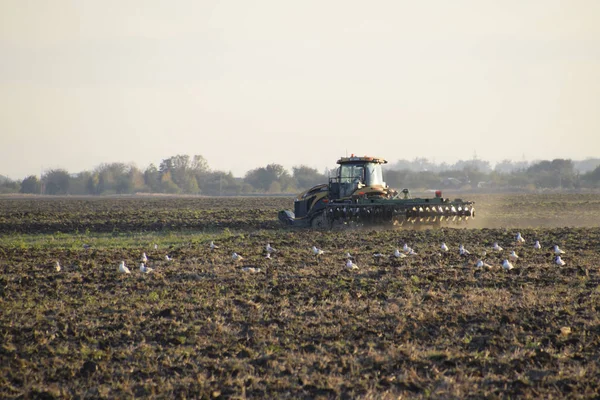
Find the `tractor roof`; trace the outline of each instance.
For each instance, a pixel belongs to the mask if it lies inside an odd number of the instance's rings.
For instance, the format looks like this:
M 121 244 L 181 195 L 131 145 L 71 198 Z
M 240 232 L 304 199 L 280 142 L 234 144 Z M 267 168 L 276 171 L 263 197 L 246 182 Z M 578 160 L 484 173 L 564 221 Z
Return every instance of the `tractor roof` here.
M 385 159 L 377 157 L 362 156 L 362 157 L 352 155 L 349 157 L 341 157 L 337 162 L 337 164 L 355 163 L 368 162 L 383 164 L 388 163 Z

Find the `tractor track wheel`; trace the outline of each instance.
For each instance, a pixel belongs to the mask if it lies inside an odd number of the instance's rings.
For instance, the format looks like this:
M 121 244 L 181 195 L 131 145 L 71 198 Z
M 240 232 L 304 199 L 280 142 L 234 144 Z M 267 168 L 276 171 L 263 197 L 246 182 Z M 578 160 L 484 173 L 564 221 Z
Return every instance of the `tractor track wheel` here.
M 318 214 L 314 216 L 311 220 L 311 228 L 317 230 L 327 230 L 331 228 L 330 224 L 326 217 L 324 212 L 319 212 Z

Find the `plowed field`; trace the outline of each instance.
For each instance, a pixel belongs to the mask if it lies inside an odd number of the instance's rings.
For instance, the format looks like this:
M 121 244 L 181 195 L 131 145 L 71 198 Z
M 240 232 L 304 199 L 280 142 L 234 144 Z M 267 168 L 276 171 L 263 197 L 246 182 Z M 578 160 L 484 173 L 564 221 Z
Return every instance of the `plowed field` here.
M 279 228 L 276 211 L 293 206 L 291 198 L 41 198 L 0 198 L 0 398 L 124 398 L 153 396 L 167 398 L 395 398 L 598 397 L 600 393 L 600 256 L 600 201 L 593 195 L 543 195 L 485 196 L 467 196 L 477 202 L 477 220 L 468 229 L 410 230 L 289 231 Z M 389 256 L 406 243 L 418 254 L 398 259 Z M 509 272 L 499 266 L 513 249 L 520 257 Z M 154 272 L 142 274 L 137 266 L 144 251 Z M 554 264 L 554 244 L 564 250 L 564 267 Z M 357 270 L 345 269 L 347 251 L 353 255 Z M 117 274 L 118 262 L 125 261 L 132 274 Z M 313 245 L 326 251 L 318 259 L 311 250 Z M 278 250 L 265 259 L 267 242 Z M 518 230 L 527 241 L 522 245 L 514 241 Z M 484 259 L 491 267 L 476 268 L 477 259 Z M 505 249 L 500 253 L 490 249 L 494 241 Z M 472 255 L 458 255 L 462 243 Z M 231 260 L 234 251 L 245 257 L 240 261 Z M 543 248 L 533 249 L 534 240 L 539 240 Z M 451 250 L 439 250 L 443 241 Z M 211 240 L 220 248 L 209 250 Z

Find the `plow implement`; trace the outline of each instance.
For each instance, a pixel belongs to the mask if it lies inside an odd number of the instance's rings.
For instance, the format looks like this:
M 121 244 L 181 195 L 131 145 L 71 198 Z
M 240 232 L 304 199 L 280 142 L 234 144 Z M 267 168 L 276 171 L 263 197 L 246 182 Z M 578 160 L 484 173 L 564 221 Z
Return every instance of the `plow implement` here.
M 346 203 L 329 202 L 318 212 L 304 218 L 297 218 L 291 211 L 280 211 L 279 216 L 280 222 L 285 226 L 311 227 L 317 229 L 323 229 L 365 226 L 404 226 L 408 227 L 454 225 L 464 224 L 475 217 L 474 203 L 457 199 L 451 202 L 449 199 L 435 198 L 433 199 L 389 200 L 374 200 L 370 199 L 363 202 Z
M 475 216 L 475 211 L 472 202 L 464 202 L 458 200 L 448 204 L 440 204 L 436 205 L 428 203 L 416 204 L 390 204 L 394 201 L 387 201 L 382 204 L 328 204 L 325 208 L 323 215 L 327 223 L 331 226 L 338 224 L 381 225 L 391 224 L 400 226 L 405 225 L 439 225 L 444 222 L 457 224 L 464 223 Z

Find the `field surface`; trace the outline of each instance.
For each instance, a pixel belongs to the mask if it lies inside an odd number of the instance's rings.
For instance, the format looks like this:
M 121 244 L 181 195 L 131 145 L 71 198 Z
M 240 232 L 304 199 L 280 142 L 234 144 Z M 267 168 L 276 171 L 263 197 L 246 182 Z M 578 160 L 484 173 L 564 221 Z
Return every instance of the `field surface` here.
M 275 217 L 278 210 L 292 207 L 292 198 L 205 198 L 135 197 L 113 198 L 0 198 L 0 398 L 125 398 L 138 397 L 187 398 L 598 398 L 600 394 L 600 256 L 600 200 L 593 194 L 557 194 L 549 195 L 477 195 L 460 197 L 476 201 L 477 219 L 467 226 L 428 230 L 293 231 L 281 229 Z M 418 254 L 399 259 L 388 257 L 406 243 Z M 513 249 L 519 256 L 512 271 L 504 271 L 500 265 Z M 551 247 L 557 243 L 564 252 L 565 266 L 554 265 Z M 144 252 L 153 271 L 145 275 L 137 267 Z M 353 255 L 357 270 L 345 269 L 347 251 Z M 125 261 L 132 274 L 117 274 L 118 262 Z M 267 242 L 277 249 L 270 259 L 265 258 Z M 464 258 L 457 253 L 461 243 L 472 253 Z M 326 251 L 317 259 L 310 250 L 313 245 Z M 520 231 L 527 242 L 519 245 L 513 238 Z M 475 263 L 482 257 L 491 267 L 476 268 Z M 505 249 L 501 252 L 492 251 L 494 241 Z M 542 249 L 533 249 L 534 240 L 540 240 Z M 245 259 L 232 261 L 233 251 Z M 439 250 L 443 241 L 451 250 Z M 211 240 L 220 248 L 210 250 Z

